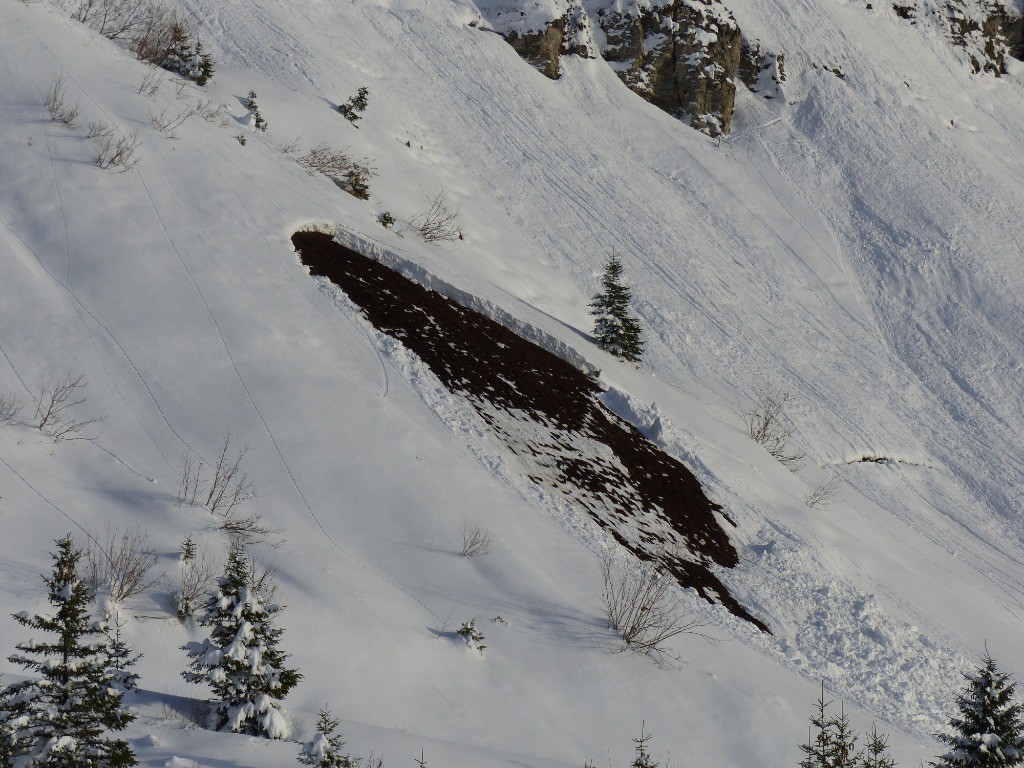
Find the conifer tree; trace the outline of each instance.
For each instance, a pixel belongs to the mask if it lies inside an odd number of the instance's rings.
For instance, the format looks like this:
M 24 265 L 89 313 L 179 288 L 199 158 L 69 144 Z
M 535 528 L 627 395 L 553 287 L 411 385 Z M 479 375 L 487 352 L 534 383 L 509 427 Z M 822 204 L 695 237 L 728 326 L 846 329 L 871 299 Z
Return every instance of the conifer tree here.
M 892 757 L 888 755 L 888 744 L 886 735 L 877 733 L 876 725 L 872 724 L 871 731 L 866 734 L 867 739 L 861 764 L 858 768 L 895 768 L 896 764 Z
M 653 760 L 647 748 L 647 742 L 652 738 L 652 734 L 645 734 L 644 729 L 644 724 L 642 723 L 641 733 L 640 737 L 634 739 L 636 754 L 634 760 L 630 765 L 630 768 L 658 768 L 658 763 Z
M 622 283 L 622 265 L 614 251 L 608 256 L 602 281 L 602 291 L 594 296 L 590 304 L 591 314 L 595 316 L 594 333 L 599 347 L 629 362 L 637 362 L 642 358 L 644 344 L 640 325 L 630 312 L 631 293 Z
M 857 749 L 857 735 L 852 728 L 848 716 L 842 706 L 838 715 L 829 715 L 828 710 L 832 703 L 825 698 L 824 684 L 815 706 L 815 713 L 811 716 L 807 742 L 799 746 L 805 756 L 799 764 L 799 768 L 895 768 L 895 763 L 888 754 L 887 736 L 878 733 L 874 725 L 869 733 L 866 746 L 862 749 Z
M 20 768 L 129 768 L 138 762 L 126 741 L 108 737 L 107 732 L 123 730 L 135 717 L 123 709 L 123 689 L 117 684 L 122 678 L 113 665 L 111 652 L 102 624 L 92 621 L 89 614 L 90 592 L 76 572 L 81 554 L 69 536 L 57 541 L 57 552 L 51 578 L 44 577 L 52 612 L 33 616 L 25 612 L 14 615 L 16 622 L 34 631 L 54 636 L 50 639 L 34 638 L 16 646 L 18 652 L 8 658 L 35 676 L 31 679 L 14 683 L 0 691 L 0 764 Z M 125 670 L 135 660 L 123 642 L 116 654 Z
M 107 638 L 104 652 L 110 671 L 112 686 L 117 689 L 126 692 L 137 688 L 139 676 L 131 670 L 142 654 L 132 655 L 132 651 L 123 639 L 121 630 L 125 624 L 116 617 L 112 627 L 108 625 L 105 630 Z
M 197 42 L 193 47 L 188 31 L 183 24 L 173 24 L 171 31 L 171 40 L 167 55 L 160 65 L 165 69 L 179 74 L 193 81 L 198 85 L 203 86 L 213 77 L 213 62 L 211 56 L 203 51 L 202 42 Z
M 253 116 L 254 120 L 254 128 L 259 131 L 266 132 L 268 124 L 260 112 L 259 107 L 256 101 L 257 97 L 255 91 L 251 90 L 246 100 L 243 105 Z
M 331 717 L 329 710 L 325 708 L 320 710 L 316 733 L 310 741 L 304 744 L 298 758 L 300 763 L 318 768 L 357 768 L 361 760 L 341 752 L 345 744 L 340 735 L 335 733 L 340 721 Z
M 352 97 L 344 104 L 338 106 L 338 111 L 351 123 L 358 128 L 356 124 L 361 118 L 361 113 L 368 107 L 368 95 L 369 91 L 367 87 L 360 87 L 357 92 L 357 95 Z
M 930 765 L 940 768 L 952 768 L 956 766 L 970 766 L 983 768 L 1021 765 L 1024 761 L 1024 725 L 1022 721 L 1023 706 L 1014 700 L 1016 682 L 1010 680 L 1011 675 L 998 669 L 996 663 L 986 650 L 980 668 L 964 676 L 967 682 L 962 693 L 957 696 L 956 703 L 959 714 L 949 721 L 954 734 L 937 734 L 938 738 L 951 748 Z
M 283 631 L 272 623 L 282 608 L 267 603 L 264 593 L 254 581 L 248 558 L 242 546 L 234 545 L 229 554 L 224 576 L 218 580 L 218 587 L 208 600 L 197 623 L 210 629 L 210 637 L 200 642 L 191 642 L 183 646 L 191 659 L 190 670 L 182 673 L 186 681 L 209 684 L 217 699 L 210 710 L 209 727 L 275 739 L 287 738 L 291 729 L 278 703 L 302 677 L 296 670 L 285 667 L 287 656 L 277 646 Z

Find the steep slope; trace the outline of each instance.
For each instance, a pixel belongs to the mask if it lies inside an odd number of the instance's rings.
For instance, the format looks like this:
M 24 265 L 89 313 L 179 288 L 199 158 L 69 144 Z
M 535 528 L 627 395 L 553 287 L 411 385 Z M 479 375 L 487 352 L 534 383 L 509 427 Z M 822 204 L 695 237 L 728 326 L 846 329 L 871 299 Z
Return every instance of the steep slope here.
M 285 543 L 261 550 L 279 568 L 288 648 L 307 679 L 288 701 L 304 737 L 324 700 L 340 715 L 352 750 L 405 761 L 423 744 L 440 765 L 572 764 L 599 751 L 624 765 L 642 719 L 656 736 L 653 749 L 709 765 L 792 764 L 819 678 L 856 707 L 856 726 L 882 720 L 904 764 L 932 754 L 962 664 L 985 640 L 1007 668 L 1022 670 L 1021 463 L 1021 269 L 1019 261 L 1021 83 L 1012 63 L 1007 78 L 974 75 L 939 34 L 888 11 L 828 0 L 729 4 L 743 32 L 786 54 L 785 100 L 739 95 L 731 138 L 714 143 L 631 93 L 604 61 L 565 58 L 559 81 L 546 80 L 499 38 L 471 27 L 473 5 L 434 0 L 287 5 L 265 0 L 185 0 L 219 66 L 207 93 L 228 123 L 190 118 L 169 138 L 152 127 L 151 117 L 206 97 L 167 79 L 152 99 L 138 93 L 146 68 L 45 4 L 1 3 L 0 241 L 5 265 L 0 283 L 0 387 L 31 399 L 41 375 L 87 374 L 88 412 L 108 416 L 96 441 L 54 444 L 25 426 L 0 428 L 2 606 L 7 612 L 38 607 L 49 541 L 70 530 L 141 526 L 161 551 L 160 568 L 177 577 L 176 546 L 191 532 L 218 557 L 227 543 L 214 518 L 175 499 L 183 452 L 214 457 L 228 431 L 243 445 L 260 497 L 252 504 Z M 373 330 L 344 296 L 308 277 L 288 243 L 293 230 L 314 221 L 340 224 L 344 242 L 550 346 L 601 369 L 608 403 L 689 468 L 735 521 L 741 566 L 718 577 L 773 633 L 770 637 L 688 593 L 680 598 L 724 643 L 681 637 L 682 669 L 663 669 L 616 648 L 600 616 L 598 554 L 612 542 L 569 502 L 534 488 L 511 456 L 411 353 Z M 177 624 L 160 589 L 127 607 L 129 639 L 143 652 L 144 719 L 130 735 L 145 760 L 278 765 L 296 750 L 191 730 L 173 718 L 206 694 L 178 679 L 191 629 Z M 609 250 L 621 254 L 650 343 L 643 370 L 624 366 L 591 347 L 586 305 Z M 792 474 L 746 438 L 740 413 L 767 379 L 795 396 L 790 415 L 808 460 Z M 370 160 L 378 171 L 366 204 L 305 173 L 280 148 L 298 136 L 303 148 L 325 142 Z M 125 175 L 96 169 L 85 122 L 103 120 L 140 133 L 141 162 Z M 461 204 L 466 240 L 439 247 L 420 243 L 407 223 L 439 188 Z M 49 121 L 41 102 L 59 72 L 83 113 L 77 130 Z M 486 559 L 457 558 L 458 524 L 478 519 L 498 544 Z M 487 629 L 488 653 L 482 659 L 450 639 L 452 626 L 473 616 Z M 366 85 L 371 104 L 357 130 L 331 109 Z M 808 510 L 804 495 L 830 473 L 841 487 L 829 510 Z M 271 131 L 252 134 L 241 100 L 254 88 Z M 400 219 L 397 233 L 375 222 L 384 210 Z M 869 453 L 892 462 L 847 463 Z

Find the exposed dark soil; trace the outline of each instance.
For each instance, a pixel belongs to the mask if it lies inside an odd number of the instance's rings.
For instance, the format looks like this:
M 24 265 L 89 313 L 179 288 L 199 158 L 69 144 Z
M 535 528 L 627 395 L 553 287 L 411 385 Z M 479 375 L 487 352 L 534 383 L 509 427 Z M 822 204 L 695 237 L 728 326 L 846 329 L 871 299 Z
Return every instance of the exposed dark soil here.
M 330 235 L 298 231 L 291 240 L 312 275 L 324 276 L 342 288 L 374 327 L 400 341 L 426 364 L 450 391 L 466 398 L 500 439 L 523 461 L 526 475 L 534 482 L 560 491 L 588 511 L 598 523 L 642 560 L 658 560 L 686 586 L 768 632 L 767 627 L 738 603 L 709 568 L 712 563 L 728 568 L 738 564 L 738 556 L 718 516 L 728 519 L 720 506 L 708 499 L 696 478 L 682 463 L 661 451 L 632 426 L 608 410 L 598 399 L 602 389 L 588 376 L 557 356 L 525 340 L 503 326 L 405 278 L 393 270 L 334 241 Z

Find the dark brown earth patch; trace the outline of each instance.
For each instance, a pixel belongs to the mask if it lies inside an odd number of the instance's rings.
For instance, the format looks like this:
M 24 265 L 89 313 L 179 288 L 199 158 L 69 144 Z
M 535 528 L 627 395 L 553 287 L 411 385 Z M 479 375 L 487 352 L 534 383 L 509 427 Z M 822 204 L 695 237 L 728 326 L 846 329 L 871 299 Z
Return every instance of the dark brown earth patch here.
M 686 587 L 692 587 L 705 599 L 718 603 L 767 632 L 766 625 L 751 615 L 731 594 L 711 570 L 712 563 L 729 569 L 738 563 L 738 555 L 717 515 L 728 518 L 704 493 L 697 479 L 682 463 L 660 450 L 635 428 L 608 410 L 600 401 L 601 388 L 585 374 L 557 356 L 525 340 L 503 326 L 409 280 L 383 264 L 355 252 L 322 233 L 297 232 L 291 241 L 313 276 L 324 276 L 343 289 L 376 329 L 395 338 L 417 355 L 450 391 L 466 398 L 495 434 L 524 463 L 526 476 L 539 485 L 556 489 L 589 512 L 595 520 L 641 560 L 661 562 Z

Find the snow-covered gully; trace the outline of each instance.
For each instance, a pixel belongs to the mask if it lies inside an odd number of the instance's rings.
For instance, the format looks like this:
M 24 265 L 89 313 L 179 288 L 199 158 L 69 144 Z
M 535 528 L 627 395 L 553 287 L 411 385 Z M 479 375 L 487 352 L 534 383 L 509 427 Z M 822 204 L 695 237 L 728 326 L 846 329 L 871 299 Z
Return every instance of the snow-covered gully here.
M 525 340 L 503 326 L 405 278 L 388 267 L 335 241 L 329 234 L 298 231 L 291 240 L 312 275 L 328 277 L 362 308 L 372 326 L 396 339 L 422 359 L 449 391 L 466 398 L 499 440 L 520 459 L 529 480 L 567 495 L 640 559 L 660 561 L 686 587 L 694 587 L 705 599 L 718 601 L 735 614 L 768 631 L 766 625 L 743 608 L 712 571 L 712 565 L 730 568 L 738 563 L 737 553 L 721 521 L 733 521 L 706 495 L 694 475 L 682 463 L 660 450 L 635 428 L 608 410 L 600 401 L 601 388 L 597 382 L 557 356 Z

